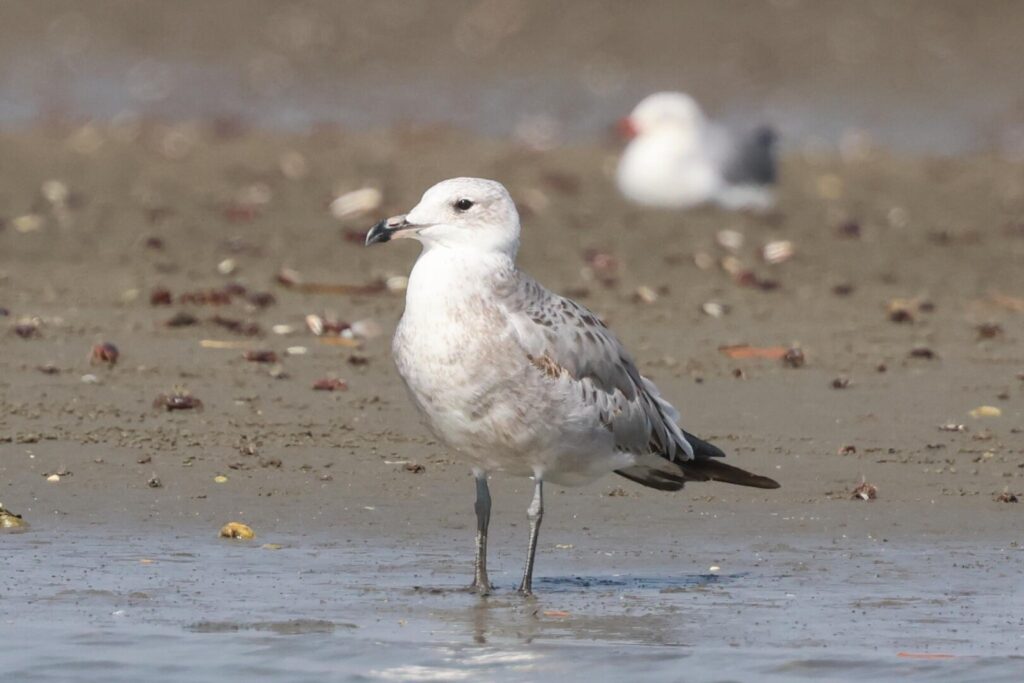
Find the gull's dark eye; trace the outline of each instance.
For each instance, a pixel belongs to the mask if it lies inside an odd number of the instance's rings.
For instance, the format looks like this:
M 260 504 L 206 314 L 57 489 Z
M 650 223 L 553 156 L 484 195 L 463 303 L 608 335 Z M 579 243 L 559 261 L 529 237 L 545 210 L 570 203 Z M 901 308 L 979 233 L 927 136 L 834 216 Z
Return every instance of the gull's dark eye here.
M 471 200 L 463 198 L 458 200 L 454 204 L 454 206 L 457 211 L 462 212 L 469 210 L 473 206 L 473 202 Z

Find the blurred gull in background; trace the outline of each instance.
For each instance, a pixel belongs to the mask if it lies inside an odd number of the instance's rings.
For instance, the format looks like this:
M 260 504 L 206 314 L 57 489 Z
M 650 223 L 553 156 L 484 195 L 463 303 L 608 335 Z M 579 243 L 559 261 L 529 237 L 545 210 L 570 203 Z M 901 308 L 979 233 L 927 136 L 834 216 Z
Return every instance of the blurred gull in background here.
M 619 123 L 623 134 L 631 139 L 620 160 L 616 174 L 619 189 L 627 199 L 645 206 L 684 209 L 711 202 L 730 210 L 766 211 L 773 207 L 775 199 L 773 189 L 777 177 L 774 131 L 763 126 L 741 137 L 707 119 L 693 98 L 681 92 L 658 92 L 646 97 Z

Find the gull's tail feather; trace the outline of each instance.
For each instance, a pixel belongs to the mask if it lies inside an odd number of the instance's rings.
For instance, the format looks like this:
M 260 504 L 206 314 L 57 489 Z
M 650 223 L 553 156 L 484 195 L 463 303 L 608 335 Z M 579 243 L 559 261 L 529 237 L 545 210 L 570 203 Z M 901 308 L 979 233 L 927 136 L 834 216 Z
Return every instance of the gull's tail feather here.
M 725 457 L 724 452 L 716 446 L 699 438 L 688 432 L 682 431 L 694 452 L 694 459 L 683 461 L 674 460 L 654 453 L 638 457 L 634 466 L 615 471 L 619 475 L 648 487 L 666 491 L 681 490 L 687 481 L 715 481 L 758 488 L 771 489 L 779 488 L 780 484 L 770 478 L 754 474 L 740 468 L 720 462 L 719 458 Z
M 775 148 L 778 136 L 772 128 L 762 125 L 737 142 L 737 147 L 723 170 L 725 179 L 732 185 L 746 185 L 767 186 L 777 182 L 778 174 Z
M 766 489 L 780 488 L 780 484 L 771 478 L 754 474 L 737 467 L 725 464 L 717 460 L 701 458 L 696 459 L 679 464 L 687 479 L 716 481 L 745 486 Z

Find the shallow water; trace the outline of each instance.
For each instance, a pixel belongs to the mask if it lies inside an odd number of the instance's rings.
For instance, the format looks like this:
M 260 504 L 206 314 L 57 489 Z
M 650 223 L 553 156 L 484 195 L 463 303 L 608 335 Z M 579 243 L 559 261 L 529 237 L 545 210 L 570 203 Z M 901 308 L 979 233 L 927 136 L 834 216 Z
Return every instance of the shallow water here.
M 299 536 L 277 551 L 251 544 L 164 533 L 115 534 L 73 529 L 43 533 L 39 530 L 3 537 L 5 579 L 0 595 L 4 637 L 0 643 L 0 670 L 8 681 L 280 681 L 331 680 L 390 681 L 587 679 L 618 674 L 636 680 L 846 680 L 914 676 L 916 680 L 1018 680 L 1024 667 L 1024 627 L 1018 597 L 1024 582 L 1021 551 L 976 540 L 900 546 L 871 539 L 815 540 L 795 537 L 779 543 L 715 548 L 724 568 L 716 574 L 687 574 L 618 554 L 580 548 L 568 552 L 542 548 L 536 600 L 522 600 L 512 592 L 517 567 L 497 565 L 497 595 L 484 600 L 459 590 L 468 558 L 427 546 L 380 550 L 361 540 L 344 543 L 319 536 Z

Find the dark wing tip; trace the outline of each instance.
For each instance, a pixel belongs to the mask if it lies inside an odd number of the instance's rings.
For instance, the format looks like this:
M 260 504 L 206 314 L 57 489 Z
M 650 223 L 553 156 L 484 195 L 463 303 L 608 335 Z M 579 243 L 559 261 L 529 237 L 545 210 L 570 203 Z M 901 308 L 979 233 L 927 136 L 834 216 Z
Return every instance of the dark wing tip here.
M 720 448 L 684 430 L 683 435 L 693 448 L 695 457 L 705 457 L 724 458 L 725 454 Z
M 682 467 L 688 478 L 697 479 L 701 477 L 715 481 L 763 489 L 773 489 L 780 488 L 780 484 L 771 478 L 754 474 L 740 468 L 707 458 L 696 459 L 678 464 Z

